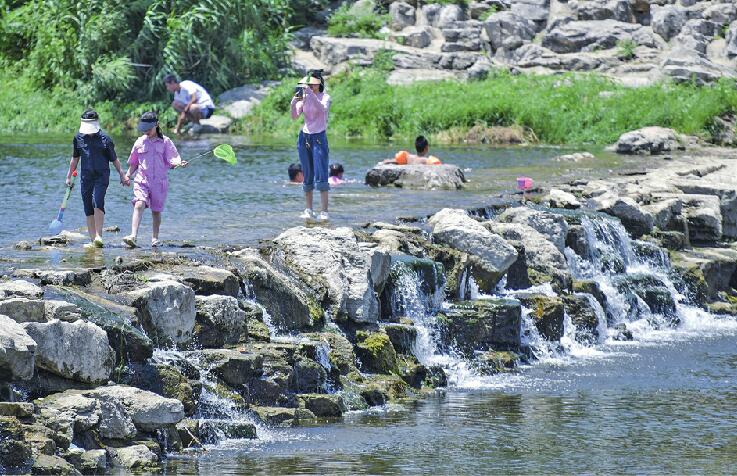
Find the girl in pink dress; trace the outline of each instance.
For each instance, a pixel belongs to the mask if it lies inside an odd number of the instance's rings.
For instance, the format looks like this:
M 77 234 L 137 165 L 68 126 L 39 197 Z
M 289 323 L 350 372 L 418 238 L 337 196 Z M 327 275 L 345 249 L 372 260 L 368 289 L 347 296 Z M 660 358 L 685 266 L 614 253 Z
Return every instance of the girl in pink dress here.
M 152 213 L 152 247 L 160 246 L 159 235 L 161 216 L 165 203 L 168 190 L 168 170 L 179 166 L 186 167 L 188 163 L 181 159 L 177 150 L 172 141 L 162 134 L 156 114 L 152 112 L 146 112 L 141 117 L 138 124 L 138 130 L 144 134 L 135 141 L 128 162 L 129 168 L 125 176 L 127 180 L 137 172 L 134 183 L 133 212 L 131 234 L 123 239 L 124 243 L 132 248 L 136 246 L 137 235 L 142 216 L 145 208 L 150 208 Z

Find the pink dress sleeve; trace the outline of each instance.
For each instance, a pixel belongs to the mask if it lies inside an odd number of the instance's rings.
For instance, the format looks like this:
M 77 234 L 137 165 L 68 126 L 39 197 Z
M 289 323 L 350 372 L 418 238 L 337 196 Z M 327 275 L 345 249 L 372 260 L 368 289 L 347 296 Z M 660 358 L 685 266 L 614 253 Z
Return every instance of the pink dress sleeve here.
M 291 116 L 293 120 L 295 120 L 302 114 L 303 110 L 303 101 L 297 99 L 293 97 L 291 103 Z
M 140 146 L 140 139 L 134 143 L 130 155 L 128 159 L 128 164 L 135 169 L 139 168 L 140 161 L 139 163 L 138 149 Z
M 164 160 L 168 167 L 172 168 L 181 163 L 181 159 L 177 150 L 173 142 L 167 137 L 164 140 Z

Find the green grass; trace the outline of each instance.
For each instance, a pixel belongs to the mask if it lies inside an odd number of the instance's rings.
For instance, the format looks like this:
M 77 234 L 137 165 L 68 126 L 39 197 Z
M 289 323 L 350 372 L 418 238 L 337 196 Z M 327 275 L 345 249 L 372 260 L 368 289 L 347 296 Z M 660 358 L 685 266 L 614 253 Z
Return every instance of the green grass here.
M 680 132 L 709 138 L 713 117 L 737 110 L 737 91 L 733 81 L 724 80 L 710 87 L 665 83 L 639 88 L 626 88 L 598 75 L 581 75 L 543 76 L 498 74 L 483 81 L 465 83 L 451 82 L 431 82 L 402 86 L 387 86 L 384 71 L 357 69 L 333 77 L 328 82 L 328 91 L 332 98 L 329 132 L 332 137 L 377 140 L 412 138 L 418 134 L 435 134 L 454 128 L 469 128 L 477 124 L 492 126 L 507 126 L 516 125 L 532 129 L 542 143 L 559 144 L 607 144 L 615 142 L 622 133 L 645 126 L 656 125 L 673 128 Z M 242 131 L 252 134 L 283 137 L 293 136 L 299 129 L 300 123 L 289 118 L 289 103 L 296 80 L 288 79 L 256 108 L 254 114 L 235 125 Z
M 166 124 L 173 124 L 175 120 L 174 112 L 164 103 L 128 103 L 109 101 L 87 102 L 80 99 L 79 95 L 66 89 L 58 87 L 51 91 L 38 89 L 29 79 L 11 69 L 4 69 L 0 74 L 0 81 L 6 86 L 0 89 L 0 100 L 5 106 L 0 113 L 0 133 L 37 133 L 74 131 L 78 128 L 80 115 L 88 107 L 94 107 L 100 115 L 102 126 L 109 132 L 120 132 L 132 128 L 142 112 L 149 110 L 160 110 L 160 120 Z

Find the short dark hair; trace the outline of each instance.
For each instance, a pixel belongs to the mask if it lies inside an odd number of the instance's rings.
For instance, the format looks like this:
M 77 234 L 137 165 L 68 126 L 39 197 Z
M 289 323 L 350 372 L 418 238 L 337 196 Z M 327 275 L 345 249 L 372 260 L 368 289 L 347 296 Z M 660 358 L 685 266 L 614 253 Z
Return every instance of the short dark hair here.
M 99 120 L 99 117 L 97 113 L 94 109 L 87 109 L 82 113 L 81 118 L 81 119 L 90 120 Z
M 343 173 L 344 173 L 344 168 L 342 164 L 340 163 L 334 163 L 329 165 L 329 177 L 338 176 Z
M 296 179 L 298 173 L 302 172 L 302 169 L 301 164 L 295 163 L 293 163 L 289 165 L 288 170 L 288 175 L 290 180 L 293 181 Z
M 415 146 L 417 153 L 422 153 L 425 149 L 429 147 L 429 143 L 427 139 L 425 137 L 421 135 L 416 138 L 415 142 Z
M 179 82 L 177 76 L 173 74 L 167 74 L 164 78 L 164 82 L 167 83 L 177 83 Z

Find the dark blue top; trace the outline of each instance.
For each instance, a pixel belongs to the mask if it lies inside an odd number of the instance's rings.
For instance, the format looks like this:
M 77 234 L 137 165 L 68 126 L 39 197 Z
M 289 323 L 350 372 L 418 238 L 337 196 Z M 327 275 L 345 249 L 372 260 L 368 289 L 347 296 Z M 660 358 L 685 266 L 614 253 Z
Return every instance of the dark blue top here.
M 73 157 L 80 157 L 80 166 L 82 173 L 91 172 L 109 173 L 109 163 L 114 162 L 117 158 L 112 139 L 102 131 L 96 133 L 87 135 L 79 133 L 73 138 Z

